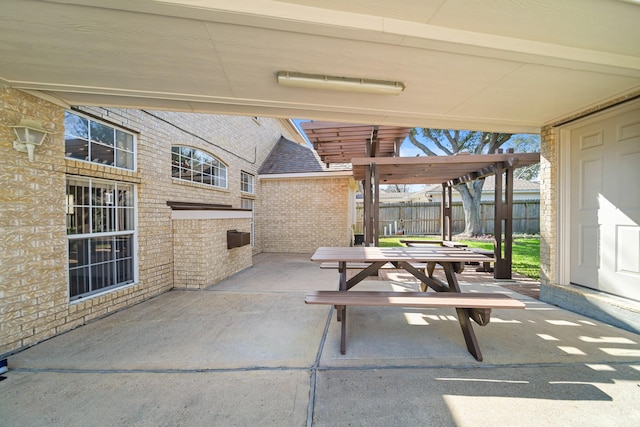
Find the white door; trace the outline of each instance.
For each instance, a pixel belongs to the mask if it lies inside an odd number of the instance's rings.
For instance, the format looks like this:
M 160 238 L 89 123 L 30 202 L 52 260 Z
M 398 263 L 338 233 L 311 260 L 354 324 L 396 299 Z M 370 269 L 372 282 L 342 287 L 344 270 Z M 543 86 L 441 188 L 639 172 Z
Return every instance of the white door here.
M 570 282 L 623 297 L 640 301 L 640 101 L 594 118 L 570 131 L 571 154 L 570 235 Z

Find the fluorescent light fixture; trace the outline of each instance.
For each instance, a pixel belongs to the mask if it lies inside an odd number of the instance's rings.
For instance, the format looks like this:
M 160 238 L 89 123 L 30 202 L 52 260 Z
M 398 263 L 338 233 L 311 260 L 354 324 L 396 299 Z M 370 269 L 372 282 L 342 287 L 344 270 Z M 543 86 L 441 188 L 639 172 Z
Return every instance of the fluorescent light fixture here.
M 288 87 L 318 89 L 334 90 L 375 94 L 398 95 L 405 90 L 405 85 L 401 82 L 342 77 L 324 75 L 308 74 L 280 71 L 277 75 L 277 80 L 279 85 Z

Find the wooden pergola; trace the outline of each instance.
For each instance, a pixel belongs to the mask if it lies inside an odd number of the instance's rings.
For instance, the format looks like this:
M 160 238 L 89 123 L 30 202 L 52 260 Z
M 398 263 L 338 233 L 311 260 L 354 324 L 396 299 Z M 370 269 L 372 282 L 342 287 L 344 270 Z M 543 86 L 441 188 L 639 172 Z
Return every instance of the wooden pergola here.
M 539 162 L 539 153 L 517 153 L 510 152 L 498 154 L 442 156 L 383 158 L 355 158 L 351 159 L 354 179 L 364 182 L 364 240 L 367 245 L 378 245 L 379 233 L 379 184 L 442 184 L 441 221 L 442 240 L 452 240 L 452 189 L 454 185 L 465 183 L 492 175 L 496 175 L 494 226 L 494 254 L 495 260 L 494 277 L 498 279 L 510 279 L 512 271 L 513 191 L 513 173 L 516 168 L 531 165 Z
M 453 156 L 398 157 L 400 145 L 412 129 L 392 126 L 373 126 L 323 122 L 307 122 L 300 124 L 324 163 L 351 163 L 354 179 L 362 182 L 364 193 L 364 245 L 377 246 L 379 241 L 379 186 L 386 184 L 442 184 L 441 230 L 442 240 L 452 240 L 452 189 L 454 185 L 465 183 L 492 175 L 496 175 L 494 229 L 494 255 L 495 259 L 494 278 L 510 280 L 512 272 L 513 188 L 513 173 L 516 168 L 539 163 L 540 153 L 515 153 L 511 152 L 485 155 L 460 154 Z
M 328 122 L 302 122 L 301 126 L 310 142 L 318 153 L 324 163 L 350 163 L 352 158 L 365 157 L 398 157 L 400 146 L 412 128 L 389 126 L 358 125 Z

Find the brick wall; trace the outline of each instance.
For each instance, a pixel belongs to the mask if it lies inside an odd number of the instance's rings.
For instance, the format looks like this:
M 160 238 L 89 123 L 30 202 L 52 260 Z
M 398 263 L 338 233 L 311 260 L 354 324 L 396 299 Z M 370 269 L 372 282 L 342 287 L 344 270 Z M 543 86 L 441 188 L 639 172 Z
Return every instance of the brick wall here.
M 239 209 L 242 197 L 259 199 L 261 191 L 257 170 L 281 135 L 293 139 L 292 130 L 278 120 L 228 116 L 85 107 L 78 110 L 113 125 L 120 126 L 137 134 L 137 171 L 127 171 L 64 158 L 64 108 L 28 94 L 0 85 L 0 357 L 171 289 L 176 278 L 183 287 L 202 287 L 216 282 L 251 264 L 251 254 L 262 251 L 263 241 L 256 232 L 256 246 L 226 251 L 226 236 L 221 237 L 222 229 L 234 228 L 249 231 L 250 220 L 211 222 L 200 224 L 195 228 L 187 223 L 177 224 L 171 220 L 171 210 L 165 202 L 172 201 L 227 204 Z M 138 257 L 139 281 L 134 284 L 70 303 L 68 298 L 65 179 L 69 174 L 134 183 L 137 187 Z M 200 184 L 171 179 L 170 148 L 172 144 L 185 145 L 209 152 L 225 163 L 228 169 L 228 189 L 221 190 Z M 198 241 L 197 249 L 206 255 L 211 269 L 194 278 L 184 277 L 174 278 L 174 265 L 183 258 L 174 261 L 174 227 L 191 227 Z M 36 151 L 35 162 L 29 162 L 26 154 L 12 149 L 13 131 L 8 126 L 16 124 L 23 118 L 36 119 L 52 133 Z M 245 195 L 240 192 L 240 171 L 255 174 L 255 195 Z M 255 213 L 259 216 L 263 206 L 256 202 Z
M 348 246 L 351 241 L 351 217 L 349 211 L 349 178 L 306 179 L 261 179 L 261 195 L 262 213 L 259 223 L 264 242 L 263 251 L 270 252 L 313 253 L 319 246 Z
M 24 345 L 30 345 L 54 335 L 63 329 L 65 324 L 75 321 L 69 315 L 67 307 L 66 269 L 65 178 L 64 146 L 60 142 L 63 136 L 63 109 L 36 98 L 0 85 L 0 354 Z M 36 150 L 34 162 L 29 162 L 27 155 L 13 150 L 12 142 L 16 139 L 12 129 L 7 127 L 18 123 L 22 118 L 39 120 L 45 129 L 52 132 Z
M 556 242 L 557 230 L 557 203 L 556 199 L 557 185 L 557 130 L 551 126 L 544 126 L 541 131 L 541 147 L 540 170 L 541 189 L 540 200 L 540 282 L 547 284 L 557 281 L 556 262 L 557 246 Z
M 234 230 L 250 232 L 250 219 L 173 219 L 174 248 L 174 284 L 175 288 L 203 289 L 224 279 L 252 265 L 252 251 L 250 245 L 235 248 L 227 249 L 227 230 Z

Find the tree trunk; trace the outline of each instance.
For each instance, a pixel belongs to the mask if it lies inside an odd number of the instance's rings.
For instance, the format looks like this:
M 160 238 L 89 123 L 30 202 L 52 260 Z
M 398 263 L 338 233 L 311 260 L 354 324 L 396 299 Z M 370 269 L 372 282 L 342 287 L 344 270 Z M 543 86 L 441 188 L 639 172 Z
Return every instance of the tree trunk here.
M 463 234 L 470 237 L 475 237 L 483 234 L 482 224 L 480 214 L 480 207 L 482 190 L 484 182 L 484 179 L 480 179 L 467 184 L 459 184 L 454 187 L 461 195 L 465 216 L 465 229 Z

